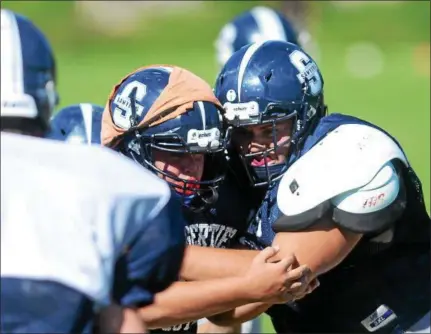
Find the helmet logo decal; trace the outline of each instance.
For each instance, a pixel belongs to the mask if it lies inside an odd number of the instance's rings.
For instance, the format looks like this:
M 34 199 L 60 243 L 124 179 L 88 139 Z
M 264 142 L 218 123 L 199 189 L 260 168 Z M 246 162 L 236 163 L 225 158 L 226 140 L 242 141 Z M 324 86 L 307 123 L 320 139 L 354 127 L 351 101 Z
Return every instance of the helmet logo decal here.
M 114 110 L 112 115 L 114 123 L 118 126 L 124 129 L 128 129 L 131 127 L 130 118 L 132 116 L 132 112 L 130 95 L 133 89 L 136 89 L 135 103 L 137 116 L 141 116 L 145 108 L 137 102 L 143 101 L 143 99 L 147 93 L 147 89 L 146 85 L 136 80 L 129 83 L 123 88 L 122 92 L 116 95 L 114 101 L 113 101 L 116 106 Z
M 240 120 L 246 120 L 259 115 L 259 106 L 256 101 L 252 101 L 247 103 L 228 103 L 230 102 L 225 103 L 223 107 L 224 107 L 226 111 L 225 116 L 229 121 L 233 121 L 236 117 Z
M 226 98 L 229 102 L 233 102 L 236 98 L 237 95 L 236 94 L 235 90 L 231 89 L 227 92 L 226 97 Z
M 299 73 L 297 77 L 300 83 L 306 83 L 310 89 L 310 93 L 314 96 L 319 95 L 322 91 L 323 84 L 320 76 L 318 68 L 315 62 L 307 55 L 303 52 L 299 50 L 294 50 L 289 56 L 290 60 L 293 65 L 297 69 Z
M 219 146 L 220 144 L 220 130 L 216 128 L 211 129 L 207 130 L 202 130 L 192 129 L 188 131 L 187 138 L 187 144 L 196 144 L 200 147 L 209 147 L 214 148 Z

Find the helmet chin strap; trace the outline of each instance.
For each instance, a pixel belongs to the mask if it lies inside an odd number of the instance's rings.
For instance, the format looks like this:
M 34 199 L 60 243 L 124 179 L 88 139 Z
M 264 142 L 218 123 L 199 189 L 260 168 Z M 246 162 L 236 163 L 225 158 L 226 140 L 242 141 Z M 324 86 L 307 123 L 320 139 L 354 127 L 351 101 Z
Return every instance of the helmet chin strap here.
M 186 207 L 190 207 L 192 201 L 196 196 L 196 194 L 186 195 L 182 194 L 178 192 L 174 189 L 173 188 L 173 193 L 181 200 L 183 205 Z

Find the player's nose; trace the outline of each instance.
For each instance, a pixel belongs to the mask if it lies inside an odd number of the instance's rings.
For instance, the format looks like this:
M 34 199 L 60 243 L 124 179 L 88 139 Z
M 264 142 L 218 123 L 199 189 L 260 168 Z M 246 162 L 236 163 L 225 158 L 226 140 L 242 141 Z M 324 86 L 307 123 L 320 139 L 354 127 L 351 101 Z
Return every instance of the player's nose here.
M 195 174 L 199 174 L 200 171 L 203 167 L 203 156 L 199 154 L 200 155 L 189 155 L 185 161 L 184 162 L 185 166 L 184 167 L 186 173 L 192 176 L 195 176 Z

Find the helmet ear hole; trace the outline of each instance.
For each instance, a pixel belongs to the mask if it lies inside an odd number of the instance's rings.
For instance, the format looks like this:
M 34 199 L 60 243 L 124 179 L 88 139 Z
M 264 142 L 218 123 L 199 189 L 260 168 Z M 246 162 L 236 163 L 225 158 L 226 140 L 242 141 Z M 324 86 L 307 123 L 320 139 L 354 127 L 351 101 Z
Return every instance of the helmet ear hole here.
M 264 76 L 265 81 L 268 82 L 269 82 L 269 81 L 271 78 L 273 74 L 273 71 L 272 70 Z
M 224 81 L 224 75 L 221 75 L 220 78 L 220 85 L 222 85 Z
M 269 73 L 265 75 L 265 80 L 267 83 L 270 79 L 271 80 L 272 75 L 272 71 L 270 72 Z

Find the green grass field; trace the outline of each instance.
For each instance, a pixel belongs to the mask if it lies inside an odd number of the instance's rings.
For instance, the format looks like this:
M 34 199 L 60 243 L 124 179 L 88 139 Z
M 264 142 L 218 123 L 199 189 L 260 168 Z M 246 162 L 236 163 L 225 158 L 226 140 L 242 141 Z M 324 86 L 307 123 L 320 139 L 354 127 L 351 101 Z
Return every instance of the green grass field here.
M 330 112 L 340 112 L 362 117 L 386 129 L 400 141 L 422 182 L 428 210 L 430 206 L 430 4 L 426 1 L 405 1 L 398 3 L 362 4 L 358 2 L 347 3 L 342 6 L 335 6 L 330 2 L 311 3 L 307 23 L 313 36 L 317 41 L 320 51 L 317 60 L 325 79 L 325 93 Z M 141 20 L 143 24 L 126 37 L 109 37 L 94 31 L 89 24 L 81 23 L 74 15 L 74 2 L 38 1 L 1 1 L 2 8 L 10 8 L 28 16 L 43 29 L 52 42 L 58 62 L 59 86 L 62 106 L 82 102 L 104 103 L 113 85 L 123 76 L 139 66 L 155 63 L 170 63 L 185 67 L 213 83 L 217 72 L 213 44 L 221 26 L 241 11 L 259 3 L 249 1 L 233 2 L 225 1 L 217 2 L 205 1 L 200 10 L 188 14 L 144 15 Z M 271 326 L 266 318 L 264 332 L 271 332 Z M 349 67 L 362 68 L 359 73 L 350 71 Z M 279 5 L 273 1 L 266 1 L 272 5 Z M 366 77 L 362 77 L 369 72 L 376 72 Z

